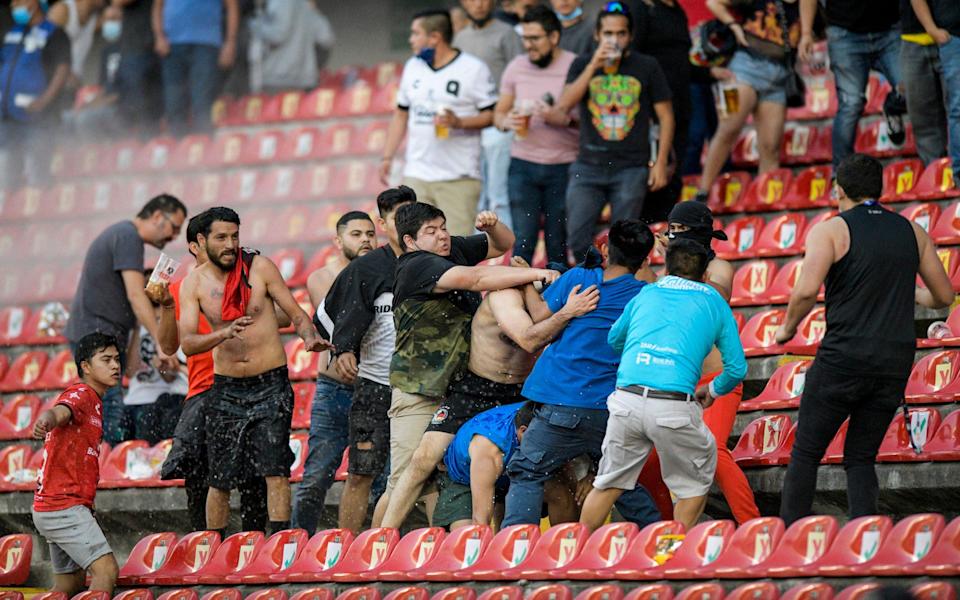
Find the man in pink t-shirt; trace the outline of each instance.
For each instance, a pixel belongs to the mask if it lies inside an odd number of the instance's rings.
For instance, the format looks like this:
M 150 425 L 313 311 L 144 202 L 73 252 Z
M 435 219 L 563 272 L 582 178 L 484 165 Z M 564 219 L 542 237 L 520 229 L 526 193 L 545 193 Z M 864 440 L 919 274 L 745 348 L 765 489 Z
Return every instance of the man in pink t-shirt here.
M 505 69 L 500 86 L 500 97 L 495 109 L 494 124 L 503 131 L 514 130 L 515 138 L 512 146 L 508 182 L 513 228 L 517 239 L 512 253 L 531 263 L 542 219 L 548 260 L 566 264 L 565 203 L 569 166 L 577 158 L 579 135 L 573 115 L 555 116 L 550 109 L 562 93 L 569 68 L 576 55 L 559 47 L 562 26 L 555 13 L 543 6 L 535 6 L 527 11 L 522 20 L 522 41 L 526 53 L 513 59 Z

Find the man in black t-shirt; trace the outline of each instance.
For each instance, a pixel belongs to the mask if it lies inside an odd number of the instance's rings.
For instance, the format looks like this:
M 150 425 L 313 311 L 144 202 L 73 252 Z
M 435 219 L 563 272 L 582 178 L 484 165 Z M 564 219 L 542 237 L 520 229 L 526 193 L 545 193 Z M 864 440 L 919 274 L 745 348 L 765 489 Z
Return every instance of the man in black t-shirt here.
M 617 3 L 609 10 L 602 11 L 598 16 L 595 35 L 598 45 L 596 52 L 579 56 L 570 67 L 566 87 L 551 116 L 551 122 L 570 121 L 569 111 L 579 104 L 580 118 L 580 149 L 577 161 L 571 167 L 566 201 L 568 245 L 579 262 L 592 242 L 597 220 L 606 204 L 611 203 L 611 221 L 640 217 L 647 190 L 660 190 L 668 181 L 667 167 L 675 129 L 670 90 L 661 68 L 653 58 L 631 51 L 632 17 Z M 656 155 L 652 157 L 649 122 L 656 116 L 660 130 Z

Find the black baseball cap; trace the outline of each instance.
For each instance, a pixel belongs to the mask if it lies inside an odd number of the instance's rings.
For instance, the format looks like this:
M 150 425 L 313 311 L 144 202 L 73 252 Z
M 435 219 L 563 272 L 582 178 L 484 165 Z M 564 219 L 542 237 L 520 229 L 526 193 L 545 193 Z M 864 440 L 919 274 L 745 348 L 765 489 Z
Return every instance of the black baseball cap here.
M 668 223 L 677 223 L 695 229 L 710 231 L 713 238 L 720 240 L 727 240 L 728 238 L 724 231 L 720 230 L 713 230 L 713 214 L 705 203 L 694 201 L 687 201 L 676 204 L 672 209 L 668 217 Z

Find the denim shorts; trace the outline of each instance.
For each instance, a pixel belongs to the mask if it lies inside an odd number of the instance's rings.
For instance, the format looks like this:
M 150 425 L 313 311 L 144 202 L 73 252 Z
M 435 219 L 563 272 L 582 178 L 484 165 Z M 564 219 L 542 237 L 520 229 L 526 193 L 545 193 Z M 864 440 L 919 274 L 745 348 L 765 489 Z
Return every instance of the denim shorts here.
M 738 50 L 728 67 L 734 74 L 737 81 L 752 87 L 758 96 L 758 102 L 771 102 L 786 105 L 786 83 L 789 73 L 783 62 L 778 62 L 772 59 L 761 58 L 744 50 Z

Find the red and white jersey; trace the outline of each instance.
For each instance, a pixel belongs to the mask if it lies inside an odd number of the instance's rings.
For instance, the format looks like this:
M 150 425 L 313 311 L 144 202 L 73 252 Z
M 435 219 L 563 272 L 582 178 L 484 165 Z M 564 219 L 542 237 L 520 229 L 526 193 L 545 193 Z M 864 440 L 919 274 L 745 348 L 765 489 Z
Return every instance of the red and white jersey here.
M 72 418 L 67 424 L 55 428 L 45 436 L 43 451 L 43 461 L 38 476 L 38 487 L 35 493 L 33 509 L 38 512 L 47 512 L 63 510 L 78 505 L 83 505 L 93 509 L 99 477 L 99 455 L 103 431 L 102 418 L 102 400 L 95 391 L 86 384 L 80 383 L 67 388 L 58 398 L 56 404 L 66 406 L 72 412 Z

